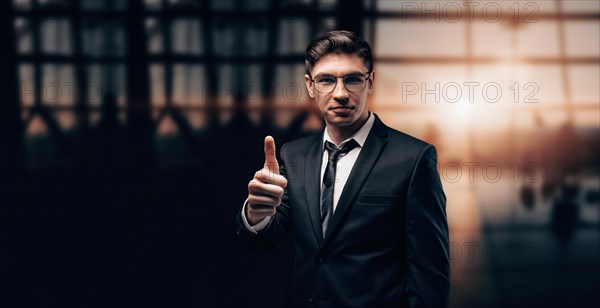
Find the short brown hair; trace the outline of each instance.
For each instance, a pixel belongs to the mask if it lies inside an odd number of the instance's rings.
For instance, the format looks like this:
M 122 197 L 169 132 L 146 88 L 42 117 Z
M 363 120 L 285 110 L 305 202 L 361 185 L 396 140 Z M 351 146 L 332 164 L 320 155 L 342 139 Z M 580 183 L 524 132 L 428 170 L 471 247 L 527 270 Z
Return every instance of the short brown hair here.
M 369 71 L 372 71 L 372 57 L 370 45 L 357 34 L 353 32 L 345 30 L 335 30 L 322 34 L 309 44 L 305 52 L 305 69 L 310 76 L 310 72 L 319 58 L 325 55 L 333 53 L 340 54 L 355 54 L 362 58 L 365 65 Z

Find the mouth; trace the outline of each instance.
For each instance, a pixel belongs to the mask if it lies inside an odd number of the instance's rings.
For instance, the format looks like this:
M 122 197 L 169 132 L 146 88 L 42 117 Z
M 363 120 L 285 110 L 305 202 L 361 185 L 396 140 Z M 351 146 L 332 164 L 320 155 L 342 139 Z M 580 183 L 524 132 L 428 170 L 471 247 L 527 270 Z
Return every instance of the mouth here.
M 337 106 L 339 107 L 335 107 L 329 108 L 329 112 L 330 112 L 336 117 L 340 117 L 345 118 L 350 117 L 353 113 L 353 109 L 354 111 L 355 107 L 345 106 Z
M 340 111 L 351 110 L 356 108 L 349 106 L 339 106 L 337 107 L 333 107 L 329 108 L 329 110 Z

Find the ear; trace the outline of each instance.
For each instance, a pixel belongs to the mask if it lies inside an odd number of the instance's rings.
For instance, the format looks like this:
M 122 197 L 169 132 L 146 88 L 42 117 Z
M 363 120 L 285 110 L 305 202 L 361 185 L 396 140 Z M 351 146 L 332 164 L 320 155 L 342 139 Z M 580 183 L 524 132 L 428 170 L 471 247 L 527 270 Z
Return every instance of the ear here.
M 371 94 L 372 92 L 372 88 L 374 84 L 375 76 L 375 71 L 373 70 L 370 75 L 369 79 L 368 80 L 369 83 L 368 88 L 369 86 L 368 93 Z
M 314 98 L 314 90 L 312 86 L 312 82 L 308 74 L 305 74 L 304 77 L 305 84 L 308 91 L 309 96 L 312 98 Z

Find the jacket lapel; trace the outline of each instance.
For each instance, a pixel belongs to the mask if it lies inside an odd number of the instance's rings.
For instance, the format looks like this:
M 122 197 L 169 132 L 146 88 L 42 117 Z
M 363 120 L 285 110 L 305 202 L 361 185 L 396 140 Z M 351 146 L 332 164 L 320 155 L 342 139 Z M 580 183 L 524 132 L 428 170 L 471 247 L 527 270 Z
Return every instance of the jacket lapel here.
M 320 220 L 320 170 L 322 162 L 322 133 L 320 138 L 315 138 L 316 140 L 312 145 L 308 152 L 305 163 L 304 177 L 305 181 L 304 185 L 305 191 L 306 201 L 314 233 L 318 243 L 320 245 L 323 239 L 322 234 L 322 228 Z
M 343 190 L 331 220 L 328 227 L 328 231 L 321 244 L 321 249 L 326 245 L 339 229 L 344 217 L 347 213 L 357 195 L 364 183 L 385 146 L 387 142 L 384 138 L 387 136 L 387 128 L 379 119 L 375 114 L 375 121 L 371 130 L 352 169 L 347 182 Z M 318 196 L 320 191 L 318 185 L 308 185 L 308 182 L 306 187 L 316 187 L 317 197 L 316 209 L 319 210 Z M 317 215 L 317 223 L 320 231 L 321 229 L 319 215 Z M 319 175 L 318 173 L 316 183 L 319 183 Z

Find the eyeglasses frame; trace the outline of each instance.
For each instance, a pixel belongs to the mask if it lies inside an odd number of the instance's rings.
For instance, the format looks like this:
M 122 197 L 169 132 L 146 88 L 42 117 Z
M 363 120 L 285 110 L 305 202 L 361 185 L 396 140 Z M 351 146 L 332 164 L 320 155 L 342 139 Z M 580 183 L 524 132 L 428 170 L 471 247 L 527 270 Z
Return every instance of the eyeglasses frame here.
M 344 88 L 348 91 L 354 93 L 360 92 L 360 91 L 364 90 L 368 80 L 369 80 L 370 76 L 373 71 L 371 70 L 366 73 L 362 74 L 355 74 L 358 75 L 362 75 L 365 77 L 365 81 L 364 85 L 362 89 L 357 91 L 353 91 L 349 90 L 345 83 L 343 81 Z M 341 78 L 345 78 L 349 76 L 356 75 L 354 74 L 348 74 L 350 75 L 339 76 L 331 75 L 327 75 L 336 78 L 336 82 L 334 87 L 333 87 L 331 91 L 326 92 L 322 92 L 317 89 L 318 88 L 313 86 L 316 91 L 322 94 L 329 94 L 334 92 L 337 87 L 338 81 L 337 83 L 337 79 Z M 309 73 L 309 80 L 313 83 L 315 83 L 315 81 Z

